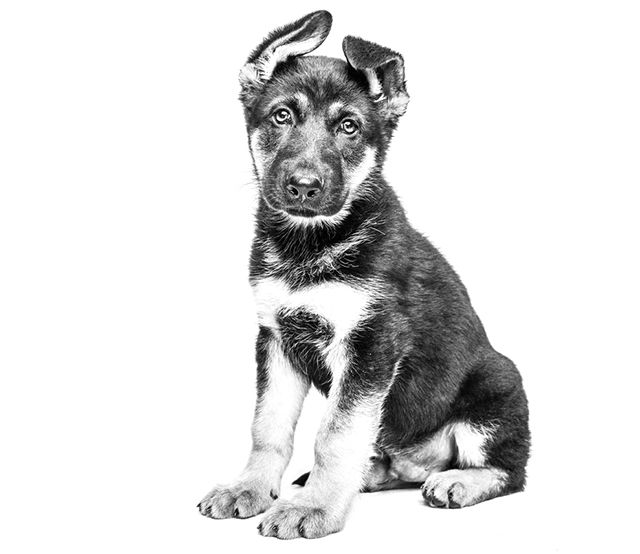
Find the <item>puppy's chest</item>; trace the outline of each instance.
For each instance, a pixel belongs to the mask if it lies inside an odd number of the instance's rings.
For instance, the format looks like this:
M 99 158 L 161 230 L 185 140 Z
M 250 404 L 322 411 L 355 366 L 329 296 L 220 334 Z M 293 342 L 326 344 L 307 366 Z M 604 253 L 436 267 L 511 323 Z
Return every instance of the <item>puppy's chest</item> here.
M 292 288 L 280 279 L 271 277 L 257 280 L 253 285 L 259 321 L 260 325 L 272 329 L 282 338 L 283 342 L 300 345 L 312 344 L 325 349 L 340 343 L 367 317 L 373 296 L 366 288 L 336 281 L 331 281 L 300 288 Z

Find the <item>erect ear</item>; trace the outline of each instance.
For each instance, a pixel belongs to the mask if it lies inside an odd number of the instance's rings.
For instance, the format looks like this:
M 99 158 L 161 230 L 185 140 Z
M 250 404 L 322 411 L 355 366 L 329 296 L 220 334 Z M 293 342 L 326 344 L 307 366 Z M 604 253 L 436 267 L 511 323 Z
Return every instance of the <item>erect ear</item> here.
M 376 102 L 380 102 L 390 118 L 396 118 L 405 113 L 409 100 L 409 96 L 406 90 L 404 71 L 404 61 L 400 54 L 387 48 L 354 36 L 347 36 L 343 41 L 343 51 L 348 62 L 352 67 L 365 75 L 369 84 L 369 92 L 374 98 Z
M 292 57 L 309 53 L 319 47 L 326 38 L 331 28 L 332 16 L 328 11 L 316 11 L 305 16 L 294 22 L 272 31 L 267 37 L 251 54 L 240 72 L 239 78 L 242 89 L 241 96 L 244 100 L 251 93 L 261 89 L 271 77 L 277 65 Z

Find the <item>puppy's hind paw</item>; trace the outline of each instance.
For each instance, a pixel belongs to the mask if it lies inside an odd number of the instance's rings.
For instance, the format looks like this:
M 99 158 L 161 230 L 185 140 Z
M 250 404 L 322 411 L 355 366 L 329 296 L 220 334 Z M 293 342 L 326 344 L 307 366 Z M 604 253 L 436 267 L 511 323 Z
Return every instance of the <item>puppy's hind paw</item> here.
M 462 470 L 454 469 L 432 474 L 426 480 L 422 486 L 422 495 L 428 506 L 440 508 L 459 508 L 476 504 L 499 495 L 503 489 L 506 481 L 506 472 L 492 468 L 470 468 Z

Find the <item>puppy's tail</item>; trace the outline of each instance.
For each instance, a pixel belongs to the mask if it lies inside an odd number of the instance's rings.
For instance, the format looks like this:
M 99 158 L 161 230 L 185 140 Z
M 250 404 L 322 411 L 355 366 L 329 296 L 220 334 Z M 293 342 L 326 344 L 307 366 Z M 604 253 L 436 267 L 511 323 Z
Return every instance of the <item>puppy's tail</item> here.
M 306 483 L 310 475 L 310 472 L 307 472 L 300 476 L 292 482 L 292 485 L 305 486 Z

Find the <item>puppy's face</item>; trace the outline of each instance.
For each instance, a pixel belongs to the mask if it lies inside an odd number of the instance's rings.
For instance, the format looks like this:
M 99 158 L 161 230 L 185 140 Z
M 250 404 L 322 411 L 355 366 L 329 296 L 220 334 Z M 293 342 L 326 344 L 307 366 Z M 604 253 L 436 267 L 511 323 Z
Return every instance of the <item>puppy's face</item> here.
M 347 62 L 329 57 L 302 56 L 318 47 L 325 40 L 331 25 L 331 15 L 323 11 L 310 14 L 272 33 L 253 52 L 240 74 L 241 98 L 244 105 L 250 147 L 262 197 L 271 209 L 288 215 L 298 221 L 310 218 L 336 220 L 347 213 L 353 200 L 365 191 L 367 179 L 381 163 L 392 132 L 408 101 L 404 83 L 404 73 L 401 55 L 380 46 L 350 36 L 342 42 Z
M 338 214 L 357 192 L 358 188 L 376 166 L 377 154 L 382 147 L 383 122 L 362 81 L 344 62 L 327 58 L 305 57 L 291 60 L 280 67 L 259 96 L 247 120 L 250 146 L 262 196 L 269 206 L 295 216 L 307 217 L 322 216 L 328 217 Z

